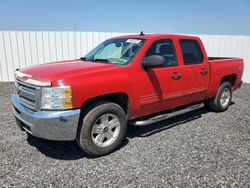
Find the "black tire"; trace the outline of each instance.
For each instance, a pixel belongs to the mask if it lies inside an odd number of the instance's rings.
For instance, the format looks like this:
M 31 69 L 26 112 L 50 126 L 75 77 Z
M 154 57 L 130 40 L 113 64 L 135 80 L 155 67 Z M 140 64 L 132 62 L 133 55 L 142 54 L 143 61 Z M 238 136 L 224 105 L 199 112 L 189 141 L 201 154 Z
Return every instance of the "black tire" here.
M 232 96 L 232 88 L 230 83 L 228 82 L 222 82 L 222 83 L 219 88 L 215 97 L 209 100 L 208 103 L 209 108 L 213 110 L 214 111 L 218 112 L 222 112 L 228 109 L 229 106 L 231 102 Z M 225 90 L 229 91 L 229 101 L 224 105 L 223 106 L 220 100 L 223 94 L 223 93 Z
M 34 136 L 27 132 L 26 133 L 28 141 L 30 139 L 34 139 Z
M 77 136 L 76 140 L 79 147 L 84 150 L 87 154 L 93 157 L 96 157 L 106 155 L 116 150 L 120 145 L 124 139 L 124 138 L 126 134 L 127 126 L 127 120 L 126 115 L 122 108 L 118 105 L 114 103 L 107 101 L 98 101 L 87 107 L 82 113 L 80 118 Z M 99 118 L 105 114 L 112 114 L 118 118 L 120 125 L 119 134 L 111 144 L 105 147 L 99 147 L 98 145 L 94 143 L 94 141 L 92 137 L 92 129 L 98 119 Z

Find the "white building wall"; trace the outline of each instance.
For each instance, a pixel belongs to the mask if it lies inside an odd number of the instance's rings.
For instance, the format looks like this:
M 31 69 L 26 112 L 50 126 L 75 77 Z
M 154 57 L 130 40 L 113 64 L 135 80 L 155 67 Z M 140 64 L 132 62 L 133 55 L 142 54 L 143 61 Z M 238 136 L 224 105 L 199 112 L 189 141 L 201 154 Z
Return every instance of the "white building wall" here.
M 45 32 L 37 31 L 39 32 L 27 31 L 0 31 L 0 81 L 14 81 L 14 73 L 15 69 L 48 62 L 63 60 L 75 59 L 81 57 L 89 51 L 95 46 L 106 39 L 115 36 L 128 34 L 130 33 L 91 32 Z M 244 58 L 245 66 L 243 81 L 250 83 L 250 36 L 237 36 L 215 35 L 199 35 L 202 40 L 209 56 L 241 57 Z

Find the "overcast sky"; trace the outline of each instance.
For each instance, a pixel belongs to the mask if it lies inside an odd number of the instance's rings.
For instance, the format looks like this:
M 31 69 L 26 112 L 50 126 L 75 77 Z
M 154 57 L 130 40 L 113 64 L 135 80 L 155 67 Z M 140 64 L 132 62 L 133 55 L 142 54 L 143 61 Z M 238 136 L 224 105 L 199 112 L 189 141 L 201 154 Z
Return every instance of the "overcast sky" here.
M 199 0 L 132 0 L 65 0 L 0 0 L 0 30 L 23 30 L 36 31 L 40 30 L 45 31 L 74 31 L 75 29 L 79 31 L 94 31 L 117 32 L 139 32 L 142 30 L 146 33 L 177 33 L 200 34 L 219 34 L 250 35 L 250 0 L 206 0 L 208 1 Z

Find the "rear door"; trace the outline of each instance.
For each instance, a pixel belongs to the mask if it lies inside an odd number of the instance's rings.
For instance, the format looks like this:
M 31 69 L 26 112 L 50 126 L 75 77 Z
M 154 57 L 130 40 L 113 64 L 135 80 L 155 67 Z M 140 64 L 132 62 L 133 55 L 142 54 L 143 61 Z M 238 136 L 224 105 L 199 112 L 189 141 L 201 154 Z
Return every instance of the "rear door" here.
M 203 55 L 201 46 L 202 47 L 203 47 L 200 41 L 193 39 L 180 39 L 179 42 L 180 47 L 182 54 L 184 70 L 189 74 L 188 80 L 190 84 L 186 91 L 184 91 L 183 96 L 183 101 L 186 105 L 193 102 L 200 101 L 205 99 L 208 88 L 209 82 L 209 66 L 207 58 Z

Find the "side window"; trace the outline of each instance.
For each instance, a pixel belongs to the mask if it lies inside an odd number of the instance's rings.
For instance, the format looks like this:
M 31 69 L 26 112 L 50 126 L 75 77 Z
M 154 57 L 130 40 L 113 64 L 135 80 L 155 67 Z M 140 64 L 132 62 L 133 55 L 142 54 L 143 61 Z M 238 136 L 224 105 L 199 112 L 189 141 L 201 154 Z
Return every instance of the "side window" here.
M 177 64 L 176 56 L 174 46 L 172 41 L 168 39 L 163 39 L 155 42 L 150 46 L 146 53 L 144 57 L 146 58 L 152 55 L 160 55 L 164 57 L 165 61 L 164 67 L 172 66 L 176 66 Z
M 195 40 L 191 40 L 183 39 L 179 41 L 182 52 L 182 54 L 185 66 L 186 65 L 197 64 L 201 64 L 203 61 L 203 55 L 200 47 L 197 41 Z

